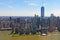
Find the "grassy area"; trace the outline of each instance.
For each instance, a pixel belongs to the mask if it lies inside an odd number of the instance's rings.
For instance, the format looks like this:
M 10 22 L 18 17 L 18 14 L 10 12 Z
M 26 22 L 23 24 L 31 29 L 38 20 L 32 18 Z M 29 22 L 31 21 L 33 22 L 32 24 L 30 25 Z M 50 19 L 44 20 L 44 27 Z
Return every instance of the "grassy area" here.
M 10 34 L 10 31 L 2 31 L 2 32 L 0 32 L 0 40 L 60 40 L 60 32 L 52 32 L 52 33 L 48 33 L 48 35 L 47 36 L 41 36 L 41 35 L 20 35 L 20 36 L 17 34 L 16 35 L 13 34 L 14 36 L 9 35 Z M 15 36 L 17 36 L 16 38 Z M 18 36 L 17 35 L 18 35 Z
M 13 34 L 10 36 L 15 37 L 21 36 L 18 34 Z

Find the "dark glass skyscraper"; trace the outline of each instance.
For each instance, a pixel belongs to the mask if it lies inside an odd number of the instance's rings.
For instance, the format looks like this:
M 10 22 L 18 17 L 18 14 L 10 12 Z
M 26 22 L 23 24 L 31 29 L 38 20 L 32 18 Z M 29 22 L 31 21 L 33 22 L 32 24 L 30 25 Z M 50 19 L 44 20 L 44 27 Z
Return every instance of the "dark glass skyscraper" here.
M 45 12 L 44 7 L 43 5 L 41 8 L 41 35 L 47 35 L 47 21 L 44 17 L 44 10 Z
M 42 5 L 41 10 L 41 18 L 45 17 L 44 16 L 44 7 Z

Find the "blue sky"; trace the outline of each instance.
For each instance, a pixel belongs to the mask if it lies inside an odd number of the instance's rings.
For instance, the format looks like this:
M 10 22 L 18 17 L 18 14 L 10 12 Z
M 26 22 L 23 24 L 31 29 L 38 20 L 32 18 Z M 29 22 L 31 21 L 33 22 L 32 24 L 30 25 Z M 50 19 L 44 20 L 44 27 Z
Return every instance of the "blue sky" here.
M 42 5 L 42 3 L 45 8 L 45 16 L 50 16 L 52 13 L 56 16 L 60 16 L 60 0 L 0 0 L 0 16 L 34 16 L 34 14 L 36 14 L 40 16 L 41 14 L 40 10 Z

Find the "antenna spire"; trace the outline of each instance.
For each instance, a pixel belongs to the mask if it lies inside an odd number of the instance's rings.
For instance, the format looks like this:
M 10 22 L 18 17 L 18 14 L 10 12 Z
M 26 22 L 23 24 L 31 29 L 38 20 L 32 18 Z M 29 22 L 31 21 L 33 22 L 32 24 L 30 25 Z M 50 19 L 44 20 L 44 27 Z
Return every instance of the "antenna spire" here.
M 47 5 L 44 0 L 42 0 L 42 6 L 43 6 Z M 46 0 L 46 1 L 47 1 L 48 0 Z

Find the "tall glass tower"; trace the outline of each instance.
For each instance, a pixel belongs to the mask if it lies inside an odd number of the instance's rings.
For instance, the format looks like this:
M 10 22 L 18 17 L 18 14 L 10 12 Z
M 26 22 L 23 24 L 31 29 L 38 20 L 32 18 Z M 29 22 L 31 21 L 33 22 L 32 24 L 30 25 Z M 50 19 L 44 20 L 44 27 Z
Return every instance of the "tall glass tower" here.
M 45 17 L 44 16 L 44 6 L 42 6 L 41 9 L 41 18 Z
M 45 12 L 44 7 L 43 5 L 41 8 L 41 35 L 47 35 L 47 21 L 44 17 L 44 10 Z

